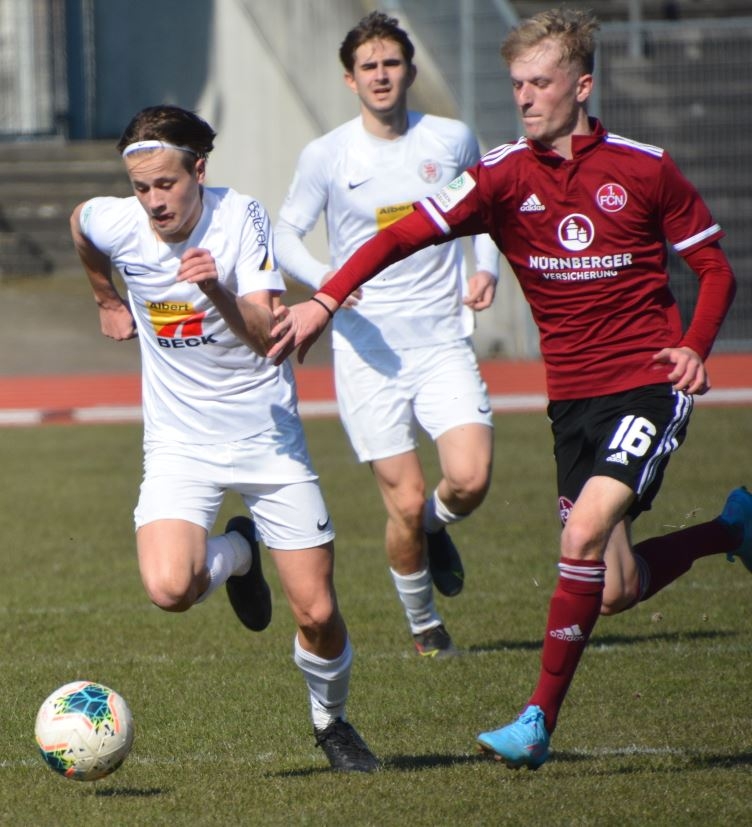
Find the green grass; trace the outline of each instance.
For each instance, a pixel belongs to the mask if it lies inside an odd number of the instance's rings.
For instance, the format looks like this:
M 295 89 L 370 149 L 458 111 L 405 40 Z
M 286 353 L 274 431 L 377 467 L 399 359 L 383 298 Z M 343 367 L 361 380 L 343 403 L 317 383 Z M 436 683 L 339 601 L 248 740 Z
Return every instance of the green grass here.
M 721 825 L 746 822 L 751 811 L 752 719 L 749 702 L 752 633 L 752 579 L 742 566 L 714 557 L 700 560 L 684 578 L 627 614 L 600 620 L 562 712 L 551 759 L 538 773 L 512 771 L 476 755 L 474 735 L 512 719 L 534 685 L 548 600 L 556 578 L 558 524 L 550 436 L 543 414 L 499 416 L 494 481 L 488 500 L 479 512 L 452 532 L 464 556 L 468 582 L 460 598 L 439 600 L 448 627 L 465 654 L 455 660 L 427 662 L 415 657 L 384 560 L 382 508 L 369 471 L 355 462 L 337 421 L 308 421 L 309 442 L 337 528 L 337 587 L 356 653 L 348 714 L 386 766 L 381 774 L 354 777 L 333 775 L 312 741 L 305 686 L 291 659 L 293 623 L 269 560 L 266 568 L 274 593 L 274 620 L 266 633 L 251 635 L 237 623 L 222 593 L 184 615 L 169 615 L 149 606 L 137 576 L 131 517 L 142 467 L 138 426 L 63 426 L 0 430 L 5 483 L 1 524 L 4 562 L 0 609 L 0 824 L 5 825 L 492 825 Z M 66 781 L 43 766 L 32 740 L 38 705 L 54 687 L 80 677 L 112 685 L 130 702 L 137 728 L 133 752 L 118 773 L 93 784 Z M 636 539 L 716 516 L 731 488 L 746 481 L 752 458 L 752 417 L 748 408 L 696 410 L 687 443 L 673 461 L 654 509 L 635 524 Z M 432 483 L 438 471 L 431 451 L 425 451 L 426 474 Z M 239 499 L 229 496 L 219 521 L 239 511 Z

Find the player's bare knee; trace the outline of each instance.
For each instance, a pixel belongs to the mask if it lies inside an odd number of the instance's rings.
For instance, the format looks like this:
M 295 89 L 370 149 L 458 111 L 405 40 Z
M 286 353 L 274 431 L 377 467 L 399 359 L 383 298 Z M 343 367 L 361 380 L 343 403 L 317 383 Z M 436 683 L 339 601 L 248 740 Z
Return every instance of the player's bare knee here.
M 417 496 L 412 494 L 403 496 L 393 503 L 393 514 L 403 526 L 416 533 L 420 532 L 422 527 L 424 503 L 424 499 L 422 495 Z
M 144 580 L 144 586 L 149 599 L 157 607 L 165 611 L 178 613 L 187 611 L 194 604 L 196 596 L 190 586 L 186 588 L 180 588 L 174 583 L 151 581 Z
M 305 638 L 312 641 L 319 640 L 326 635 L 328 629 L 334 622 L 337 616 L 335 601 L 328 596 L 325 598 L 321 598 L 302 608 L 298 607 L 295 612 L 298 625 Z
M 574 522 L 570 519 L 566 524 L 561 534 L 561 556 L 571 559 L 583 560 L 590 559 L 599 559 L 603 549 L 603 541 L 601 537 L 593 532 L 592 528 L 585 523 Z
M 149 595 L 153 604 L 164 611 L 178 613 L 184 612 L 191 608 L 194 601 L 187 598 L 186 596 L 177 597 L 162 593 L 161 594 Z
M 460 513 L 467 514 L 479 506 L 485 498 L 489 487 L 489 477 L 481 472 L 474 472 L 461 477 L 446 478 L 451 490 L 453 502 L 462 503 L 462 509 Z

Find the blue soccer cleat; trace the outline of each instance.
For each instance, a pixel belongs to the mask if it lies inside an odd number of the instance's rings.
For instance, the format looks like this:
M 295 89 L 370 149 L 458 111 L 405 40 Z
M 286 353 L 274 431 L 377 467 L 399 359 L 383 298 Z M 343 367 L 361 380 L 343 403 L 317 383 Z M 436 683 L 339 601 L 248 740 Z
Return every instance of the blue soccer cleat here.
M 545 726 L 544 713 L 539 706 L 532 705 L 527 707 L 515 722 L 496 730 L 479 734 L 478 739 L 481 749 L 493 754 L 496 759 L 504 762 L 508 768 L 517 769 L 524 766 L 536 771 L 549 757 L 549 735 Z
M 737 556 L 752 574 L 752 494 L 743 486 L 733 490 L 729 495 L 719 519 L 730 527 L 739 527 L 742 533 L 741 545 L 733 551 L 727 554 L 727 559 L 732 563 Z

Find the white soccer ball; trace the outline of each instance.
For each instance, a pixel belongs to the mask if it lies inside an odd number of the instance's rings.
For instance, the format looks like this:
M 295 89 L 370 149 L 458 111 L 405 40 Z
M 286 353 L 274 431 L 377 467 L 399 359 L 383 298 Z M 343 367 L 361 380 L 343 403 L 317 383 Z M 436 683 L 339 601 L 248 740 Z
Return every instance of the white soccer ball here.
M 35 730 L 36 740 L 44 760 L 53 770 L 68 778 L 84 781 L 96 780 L 113 772 L 123 763 L 132 746 L 134 730 L 131 712 L 124 699 L 112 689 L 95 682 L 80 680 L 60 686 L 43 702 L 36 717 Z

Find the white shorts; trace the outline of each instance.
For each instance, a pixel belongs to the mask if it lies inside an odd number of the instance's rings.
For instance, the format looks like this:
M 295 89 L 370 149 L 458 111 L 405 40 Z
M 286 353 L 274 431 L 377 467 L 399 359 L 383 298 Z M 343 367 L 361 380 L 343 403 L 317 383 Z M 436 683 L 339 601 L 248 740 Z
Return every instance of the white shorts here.
M 258 537 L 271 549 L 294 550 L 319 546 L 334 538 L 334 529 L 309 457 L 302 426 L 291 422 L 283 430 L 270 430 L 243 440 L 211 445 L 191 445 L 179 443 L 146 443 L 144 453 L 144 475 L 134 516 L 136 528 L 158 519 L 182 519 L 212 530 L 226 491 L 238 492 L 256 523 Z
M 492 414 L 487 389 L 482 379 L 473 349 L 468 340 L 457 340 L 443 345 L 394 351 L 371 350 L 361 354 L 351 351 L 338 350 L 334 352 L 335 381 L 340 415 L 358 459 L 363 462 L 391 457 L 416 449 L 418 440 L 417 425 L 423 428 L 434 441 L 451 428 L 474 423 L 492 426 Z

